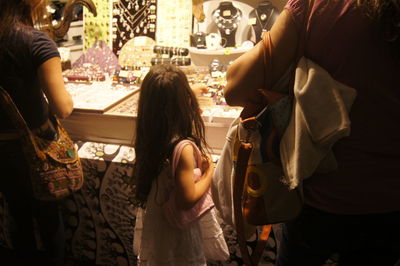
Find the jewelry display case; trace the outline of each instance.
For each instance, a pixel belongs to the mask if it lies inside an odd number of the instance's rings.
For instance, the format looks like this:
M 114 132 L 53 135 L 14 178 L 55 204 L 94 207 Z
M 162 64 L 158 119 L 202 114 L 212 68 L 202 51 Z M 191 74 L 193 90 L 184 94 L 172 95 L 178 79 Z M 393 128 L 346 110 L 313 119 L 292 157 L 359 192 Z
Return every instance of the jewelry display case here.
M 231 62 L 253 47 L 256 40 L 255 33 L 257 24 L 251 24 L 253 15 L 258 15 L 256 22 L 262 22 L 269 27 L 273 20 L 268 18 L 275 3 L 261 0 L 247 1 L 211 0 L 202 2 L 201 6 L 205 15 L 203 21 L 197 21 L 198 17 L 192 12 L 192 8 L 200 8 L 190 0 L 178 0 L 174 5 L 167 1 L 147 0 L 127 0 L 113 1 L 107 0 L 108 4 L 101 4 L 95 0 L 98 10 L 98 17 L 94 18 L 84 13 L 85 47 L 95 46 L 98 41 L 92 28 L 99 25 L 109 26 L 106 31 L 107 40 L 102 40 L 104 44 L 111 44 L 111 49 L 118 58 L 118 64 L 114 73 L 104 70 L 104 76 L 94 71 L 87 73 L 78 69 L 71 69 L 66 87 L 73 97 L 75 106 L 73 114 L 63 122 L 66 128 L 73 138 L 77 140 L 129 145 L 133 146 L 136 120 L 137 104 L 139 93 L 138 89 L 143 78 L 152 64 L 167 63 L 182 65 L 191 64 L 183 68 L 191 84 L 199 83 L 206 84 L 210 91 L 198 96 L 203 118 L 206 125 L 206 138 L 214 153 L 218 154 L 222 150 L 227 131 L 231 123 L 240 114 L 240 108 L 232 108 L 227 106 L 222 94 L 222 89 L 225 84 L 224 73 Z M 204 49 L 190 46 L 190 37 L 197 32 L 204 32 L 205 45 Z M 223 69 L 217 73 L 210 71 L 211 62 L 219 61 Z M 103 56 L 97 54 L 90 56 L 102 61 Z M 96 36 L 104 38 L 104 33 Z M 88 35 L 96 38 L 88 40 Z M 170 51 L 165 55 L 164 48 Z
M 134 142 L 138 100 L 140 92 L 139 88 L 137 84 L 120 84 L 108 80 L 103 82 L 83 83 L 66 83 L 66 88 L 72 96 L 74 101 L 74 110 L 71 116 L 62 121 L 64 126 L 74 140 L 89 141 L 132 146 Z M 206 128 L 206 139 L 214 154 L 220 154 L 225 141 L 225 137 L 230 125 L 235 118 L 239 116 L 241 108 L 235 108 L 227 106 L 222 94 L 222 90 L 225 83 L 224 76 L 212 77 L 207 67 L 196 67 L 182 67 L 182 69 L 187 76 L 190 84 L 202 83 L 208 87 L 208 91 L 198 95 L 200 106 L 202 110 L 202 115 Z

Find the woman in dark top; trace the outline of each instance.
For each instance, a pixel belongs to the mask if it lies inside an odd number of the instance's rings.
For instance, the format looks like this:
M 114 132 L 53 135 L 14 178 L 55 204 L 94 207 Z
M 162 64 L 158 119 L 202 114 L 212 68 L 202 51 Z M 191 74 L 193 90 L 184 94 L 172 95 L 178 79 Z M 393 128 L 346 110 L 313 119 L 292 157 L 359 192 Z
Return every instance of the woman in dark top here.
M 50 114 L 62 119 L 68 117 L 73 108 L 72 99 L 64 87 L 59 54 L 55 43 L 44 33 L 33 28 L 33 24 L 39 23 L 38 18 L 42 18 L 45 13 L 46 1 L 40 0 L 0 0 L 0 84 L 10 95 L 30 128 L 41 137 L 54 139 L 55 133 L 48 119 Z M 8 204 L 9 210 L 14 219 L 15 229 L 12 235 L 12 244 L 15 249 L 19 265 L 64 265 L 64 227 L 57 202 L 42 202 L 33 198 L 30 183 L 28 167 L 22 152 L 20 143 L 13 127 L 3 110 L 0 113 L 0 190 L 4 195 Z M 46 252 L 44 256 L 39 256 L 36 247 L 36 242 L 33 229 L 35 220 Z

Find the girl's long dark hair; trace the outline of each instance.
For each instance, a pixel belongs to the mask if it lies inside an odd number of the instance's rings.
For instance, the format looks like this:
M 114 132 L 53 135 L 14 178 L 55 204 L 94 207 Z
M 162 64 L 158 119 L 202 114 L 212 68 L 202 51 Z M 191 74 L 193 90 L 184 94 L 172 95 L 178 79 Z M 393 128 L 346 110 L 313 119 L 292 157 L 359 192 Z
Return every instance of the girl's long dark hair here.
M 356 3 L 358 7 L 362 8 L 367 15 L 372 18 L 378 21 L 384 33 L 384 36 L 387 41 L 392 42 L 400 51 L 400 0 L 357 0 Z
M 203 121 L 199 112 L 199 106 L 196 98 L 190 87 L 186 77 L 184 73 L 176 67 L 169 65 L 153 66 L 144 79 L 141 88 L 139 100 L 135 143 L 136 159 L 134 171 L 134 178 L 136 185 L 136 199 L 140 206 L 144 207 L 153 182 L 164 168 L 168 161 L 173 149 L 173 144 L 179 139 L 190 139 L 197 145 L 204 156 L 207 146 L 205 140 L 205 129 Z

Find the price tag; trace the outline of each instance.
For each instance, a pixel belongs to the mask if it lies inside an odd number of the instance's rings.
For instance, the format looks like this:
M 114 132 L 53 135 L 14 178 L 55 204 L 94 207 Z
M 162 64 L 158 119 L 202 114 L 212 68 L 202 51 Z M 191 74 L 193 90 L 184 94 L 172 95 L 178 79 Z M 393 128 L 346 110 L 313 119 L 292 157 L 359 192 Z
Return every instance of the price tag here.
M 119 77 L 126 78 L 128 77 L 128 71 L 122 70 L 120 70 L 119 75 Z
M 255 25 L 256 23 L 256 18 L 251 18 L 248 20 L 248 24 L 251 25 Z

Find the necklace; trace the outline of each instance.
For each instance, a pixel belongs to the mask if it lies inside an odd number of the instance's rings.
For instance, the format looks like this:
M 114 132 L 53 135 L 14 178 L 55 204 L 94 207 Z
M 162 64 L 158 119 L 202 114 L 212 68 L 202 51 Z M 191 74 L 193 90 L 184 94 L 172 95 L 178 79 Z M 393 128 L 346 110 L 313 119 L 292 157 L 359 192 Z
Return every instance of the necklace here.
M 226 10 L 222 12 L 224 13 L 228 11 L 229 11 L 229 13 L 228 18 L 225 18 L 224 15 L 225 14 L 221 15 L 221 11 L 222 10 L 218 9 L 213 13 L 214 21 L 218 28 L 223 30 L 227 36 L 228 35 L 229 35 L 238 28 L 238 24 L 241 20 L 241 11 L 237 9 L 236 8 L 236 12 L 233 16 L 230 11 L 231 10 Z
M 118 1 L 113 1 L 112 6 L 113 8 L 112 12 L 113 16 L 112 25 L 112 35 L 114 51 L 118 54 L 120 49 L 128 40 L 138 36 L 148 36 L 155 39 L 156 8 L 156 0 L 120 0 Z
M 270 13 L 268 17 L 267 14 L 263 13 L 260 15 L 259 16 L 258 9 L 257 10 L 256 8 L 255 13 L 257 17 L 257 20 L 258 22 L 261 27 L 262 30 L 261 37 L 263 33 L 267 31 L 267 26 L 268 26 L 274 10 L 272 9 L 270 9 Z M 264 24 L 261 22 L 265 21 L 265 23 Z

